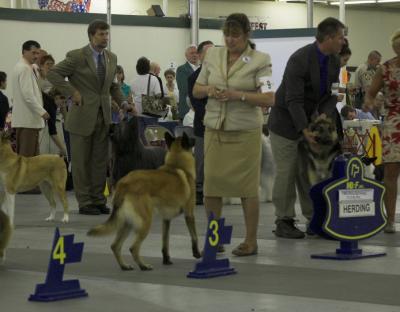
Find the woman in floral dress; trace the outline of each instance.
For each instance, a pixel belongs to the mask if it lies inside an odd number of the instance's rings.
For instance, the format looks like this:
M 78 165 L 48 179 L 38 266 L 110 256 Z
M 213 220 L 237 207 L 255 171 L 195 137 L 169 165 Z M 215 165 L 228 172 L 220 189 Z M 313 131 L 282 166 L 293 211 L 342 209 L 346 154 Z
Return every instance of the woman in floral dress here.
M 397 183 L 400 171 L 400 29 L 393 34 L 391 41 L 392 47 L 396 55 L 395 57 L 387 61 L 378 69 L 368 90 L 366 100 L 367 105 L 372 106 L 377 93 L 381 90 L 384 96 L 384 102 L 385 114 L 383 122 L 382 137 L 382 153 L 384 165 L 384 183 L 386 190 L 384 200 L 387 215 L 388 219 L 388 223 L 385 229 L 385 233 L 396 233 L 395 223 L 395 219 L 397 192 Z

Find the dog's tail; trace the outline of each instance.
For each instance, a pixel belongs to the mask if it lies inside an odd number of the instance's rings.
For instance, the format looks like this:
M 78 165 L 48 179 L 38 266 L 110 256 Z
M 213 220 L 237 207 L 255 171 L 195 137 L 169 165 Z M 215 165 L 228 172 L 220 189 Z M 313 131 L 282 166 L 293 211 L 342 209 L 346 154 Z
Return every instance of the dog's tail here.
M 4 259 L 5 253 L 5 248 L 6 248 L 11 237 L 12 231 L 12 227 L 8 215 L 5 213 L 0 209 L 0 260 Z
M 118 218 L 117 214 L 119 209 L 123 202 L 123 196 L 120 196 L 120 193 L 117 191 L 114 196 L 113 203 L 113 207 L 112 212 L 108 220 L 104 223 L 96 226 L 88 231 L 87 234 L 89 236 L 104 236 L 112 234 L 118 227 Z
M 113 211 L 108 220 L 104 223 L 96 226 L 89 230 L 87 233 L 88 236 L 105 236 L 110 234 L 114 232 L 117 228 L 117 220 L 116 213 Z

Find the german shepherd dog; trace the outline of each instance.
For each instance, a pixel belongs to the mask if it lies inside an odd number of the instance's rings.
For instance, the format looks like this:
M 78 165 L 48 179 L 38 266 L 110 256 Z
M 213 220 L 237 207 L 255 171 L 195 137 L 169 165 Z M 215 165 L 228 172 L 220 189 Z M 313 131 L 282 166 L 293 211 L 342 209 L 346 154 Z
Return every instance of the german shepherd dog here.
M 156 170 L 134 170 L 118 181 L 113 201 L 113 210 L 108 220 L 103 224 L 90 229 L 87 235 L 94 236 L 108 235 L 113 232 L 118 232 L 111 248 L 117 261 L 122 270 L 132 270 L 133 266 L 124 263 L 121 254 L 121 246 L 133 228 L 136 233 L 136 237 L 130 249 L 133 259 L 141 270 L 151 270 L 152 266 L 143 262 L 140 256 L 140 247 L 149 232 L 152 221 L 154 210 L 158 210 L 163 219 L 162 246 L 163 264 L 172 264 L 169 253 L 169 234 L 170 220 L 182 212 L 184 213 L 186 223 L 191 237 L 193 257 L 197 258 L 201 257 L 198 247 L 198 242 L 195 225 L 194 211 L 195 203 L 195 162 L 192 153 L 193 141 L 184 133 L 182 137 L 175 138 L 166 132 L 165 137 L 168 149 L 165 159 L 165 164 Z
M 138 120 L 136 116 L 134 116 L 129 120 L 124 120 L 117 124 L 110 127 L 110 135 L 113 147 L 113 163 L 112 174 L 114 183 L 116 183 L 124 176 L 133 170 L 142 169 L 155 169 L 163 164 L 166 152 L 165 148 L 157 147 L 148 147 L 144 146 L 140 139 Z
M 12 150 L 9 139 L 9 133 L 5 132 L 0 132 L 0 207 L 3 211 L 0 215 L 0 259 L 4 255 L 4 250 L 11 234 L 11 229 L 14 222 L 15 200 L 15 193 L 20 192 L 27 191 L 38 186 L 49 202 L 51 208 L 50 215 L 45 221 L 54 221 L 56 210 L 56 202 L 54 198 L 54 193 L 56 193 L 61 201 L 64 209 L 64 214 L 62 220 L 65 223 L 69 221 L 68 206 L 65 188 L 67 176 L 67 170 L 63 158 L 57 155 L 41 155 L 33 157 L 25 157 L 18 155 Z
M 341 148 L 336 129 L 335 123 L 331 118 L 327 117 L 323 114 L 317 117 L 310 123 L 309 128 L 315 135 L 315 140 L 317 144 L 308 144 L 308 142 L 304 140 L 300 147 L 307 166 L 307 171 L 309 179 L 311 185 L 314 185 L 319 182 L 330 177 L 332 169 L 333 160 L 341 153 Z

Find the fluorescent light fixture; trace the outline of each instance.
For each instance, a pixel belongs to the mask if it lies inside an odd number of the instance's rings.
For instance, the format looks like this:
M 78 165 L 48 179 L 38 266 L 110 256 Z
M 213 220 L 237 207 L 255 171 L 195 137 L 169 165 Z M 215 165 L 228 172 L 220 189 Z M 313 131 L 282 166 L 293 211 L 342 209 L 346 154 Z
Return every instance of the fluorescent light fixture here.
M 395 3 L 398 2 L 396 3 L 400 2 L 399 0 L 377 0 L 377 3 Z
M 364 4 L 374 4 L 378 2 L 375 0 L 355 0 L 353 1 L 345 1 L 345 5 Z M 334 1 L 329 3 L 332 5 L 340 5 L 340 2 L 338 1 Z

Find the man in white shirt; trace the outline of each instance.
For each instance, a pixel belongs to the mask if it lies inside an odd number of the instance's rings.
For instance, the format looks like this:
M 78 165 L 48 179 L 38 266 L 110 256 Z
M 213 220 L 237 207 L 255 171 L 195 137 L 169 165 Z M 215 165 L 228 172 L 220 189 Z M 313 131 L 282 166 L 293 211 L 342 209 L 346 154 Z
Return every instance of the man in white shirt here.
M 45 125 L 44 121 L 49 119 L 49 115 L 43 107 L 43 103 L 41 91 L 38 84 L 38 78 L 35 73 L 32 66 L 35 62 L 39 54 L 40 45 L 37 41 L 29 40 L 22 45 L 22 57 L 19 62 L 15 65 L 12 76 L 12 97 L 13 101 L 12 122 L 12 127 L 16 129 L 16 135 L 17 153 L 22 156 L 31 157 L 39 154 L 39 132 Z
M 197 47 L 195 45 L 191 45 L 186 49 L 185 56 L 187 61 L 185 64 L 181 65 L 177 68 L 176 75 L 176 79 L 179 91 L 178 115 L 182 121 L 184 117 L 189 110 L 189 107 L 186 102 L 186 98 L 188 95 L 188 79 L 191 74 L 198 68 L 198 64 L 199 56 L 197 51 Z

